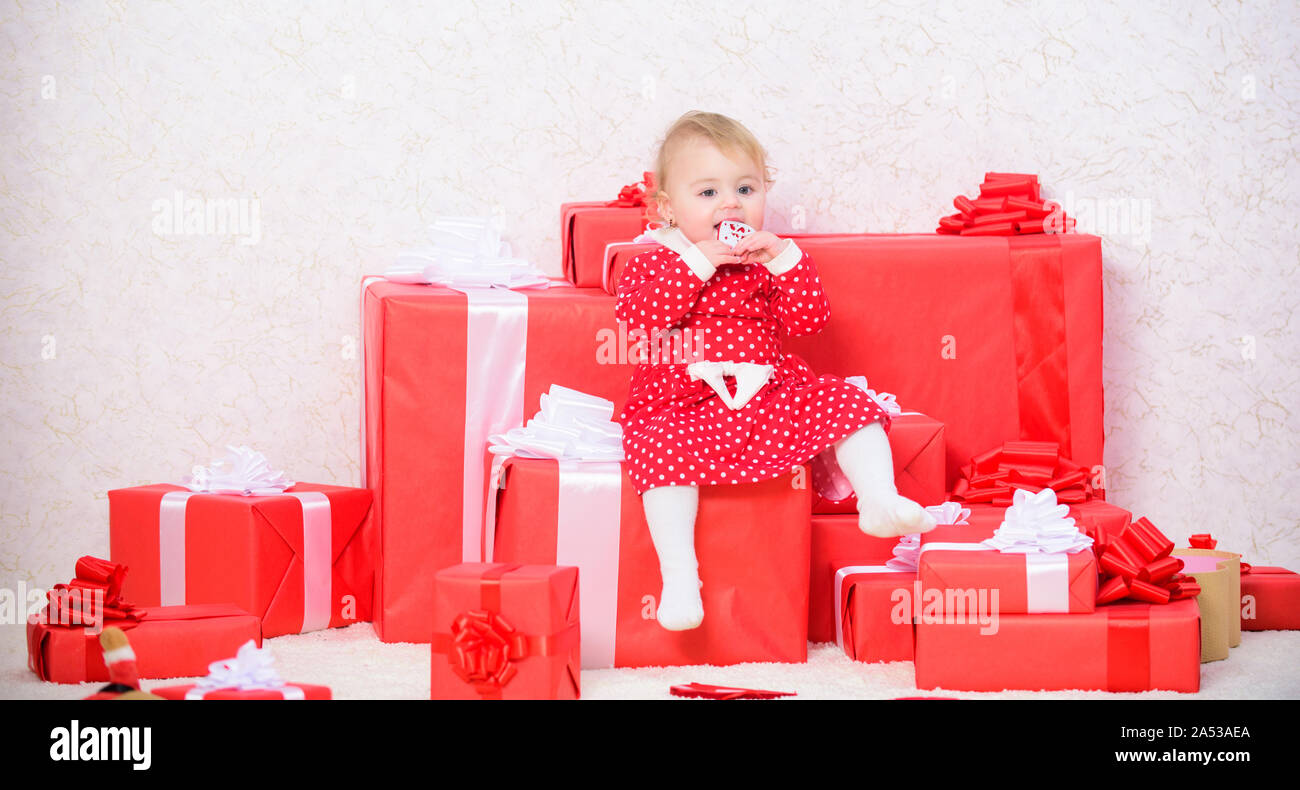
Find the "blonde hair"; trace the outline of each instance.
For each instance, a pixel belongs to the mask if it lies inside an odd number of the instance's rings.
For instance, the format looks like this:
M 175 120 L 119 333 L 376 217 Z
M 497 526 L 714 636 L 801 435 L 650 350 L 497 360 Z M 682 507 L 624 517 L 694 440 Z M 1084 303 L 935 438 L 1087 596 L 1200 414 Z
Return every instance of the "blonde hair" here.
M 723 152 L 732 156 L 739 154 L 746 156 L 757 164 L 767 187 L 774 183 L 772 175 L 776 170 L 767 164 L 766 151 L 753 134 L 741 123 L 721 114 L 698 111 L 690 111 L 681 116 L 670 126 L 661 143 L 655 160 L 654 171 L 656 190 L 653 201 L 647 201 L 648 210 L 657 216 L 658 202 L 667 197 L 665 186 L 668 167 L 674 155 L 685 143 L 700 139 L 710 142 Z

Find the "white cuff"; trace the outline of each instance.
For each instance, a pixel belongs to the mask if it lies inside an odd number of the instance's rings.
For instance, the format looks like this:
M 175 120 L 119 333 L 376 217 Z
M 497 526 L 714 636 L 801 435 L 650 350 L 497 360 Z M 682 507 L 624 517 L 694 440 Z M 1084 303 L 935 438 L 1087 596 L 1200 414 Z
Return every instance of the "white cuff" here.
M 703 252 L 699 250 L 697 246 L 693 245 L 680 254 L 681 259 L 702 282 L 706 282 L 715 274 L 716 268 L 707 258 Z
M 801 261 L 803 254 L 792 239 L 787 239 L 788 243 L 785 249 L 775 257 L 764 265 L 772 275 L 777 276 L 784 274 L 795 267 Z
M 122 660 L 136 660 L 132 647 L 128 644 L 112 650 L 104 651 L 103 656 L 105 665 L 110 665 Z

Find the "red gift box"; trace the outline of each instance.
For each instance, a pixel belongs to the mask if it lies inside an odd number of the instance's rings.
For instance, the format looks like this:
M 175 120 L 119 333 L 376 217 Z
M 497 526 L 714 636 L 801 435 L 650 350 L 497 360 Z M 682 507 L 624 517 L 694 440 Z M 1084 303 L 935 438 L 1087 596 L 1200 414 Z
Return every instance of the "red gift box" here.
M 300 483 L 278 496 L 245 496 L 225 494 L 198 494 L 176 485 L 158 484 L 109 491 L 111 559 L 132 568 L 123 586 L 123 596 L 141 606 L 231 603 L 262 618 L 263 633 L 268 637 L 371 620 L 373 576 L 373 555 L 367 518 L 373 497 L 367 489 Z
M 1198 692 L 1200 676 L 1200 622 L 1196 601 L 1186 598 L 1163 605 L 1128 603 L 1100 606 L 1089 614 L 1038 613 L 1001 615 L 988 624 L 930 622 L 923 616 L 916 624 L 915 666 L 917 688 L 976 691 L 1096 689 L 1119 692 L 1160 689 L 1184 692 Z
M 880 538 L 864 534 L 859 527 L 857 515 L 824 515 L 814 514 L 811 519 L 808 637 L 811 642 L 833 642 L 836 635 L 836 617 L 834 576 L 839 568 L 850 565 L 884 565 L 891 557 L 898 538 Z
M 434 586 L 431 699 L 579 699 L 580 691 L 579 577 L 577 568 L 536 565 L 467 563 L 440 570 L 435 576 Z
M 641 503 L 622 464 L 510 458 L 504 464 L 495 533 L 496 561 L 575 565 L 581 569 L 583 658 L 585 668 L 711 664 L 724 665 L 754 661 L 805 662 L 807 642 L 810 489 L 794 485 L 801 477 L 791 474 L 758 483 L 701 487 L 695 534 L 705 615 L 700 628 L 676 632 L 663 629 L 654 619 L 662 586 L 658 562 Z
M 626 399 L 632 372 L 626 332 L 620 333 L 614 318 L 615 299 L 596 289 L 561 287 L 515 291 L 484 289 L 468 294 L 439 286 L 405 285 L 372 279 L 363 286 L 365 376 L 363 482 L 375 495 L 373 518 L 378 533 L 374 624 L 382 641 L 428 642 L 430 635 L 427 619 L 432 600 L 431 577 L 439 568 L 482 559 L 482 532 L 488 476 L 487 437 L 526 423 L 525 404 L 534 404 L 555 383 L 616 402 L 616 413 Z
M 789 339 L 784 350 L 800 355 L 816 372 L 843 375 L 866 372 L 872 384 L 906 396 L 906 406 L 944 422 L 947 457 L 945 490 L 949 490 L 970 458 L 1008 440 L 1031 439 L 1058 442 L 1062 454 L 1089 469 L 1103 462 L 1102 311 L 1101 239 L 1092 235 L 979 236 L 839 234 L 790 236 L 814 259 L 832 310 L 832 319 L 818 335 Z M 630 245 L 611 254 L 609 282 L 615 287 L 625 262 L 653 245 Z M 863 300 L 871 304 L 869 311 L 856 308 Z
M 912 661 L 914 657 L 914 634 L 912 597 L 917 576 L 914 572 L 892 570 L 883 565 L 871 566 L 846 566 L 838 569 L 833 580 L 836 591 L 835 609 L 840 619 L 835 641 L 851 659 L 864 662 Z
M 150 689 L 149 692 L 170 700 L 200 699 L 205 700 L 332 700 L 331 689 L 326 686 L 307 684 L 286 684 L 282 687 L 258 689 L 221 688 L 204 691 L 195 684 L 191 684 Z M 192 696 L 191 691 L 198 689 Z
M 260 645 L 262 637 L 261 620 L 236 606 L 226 604 L 136 608 L 137 621 L 109 621 L 105 624 L 120 627 L 128 634 L 136 659 L 138 675 L 142 678 L 186 677 L 204 675 L 213 661 L 232 654 L 250 638 Z M 28 665 L 42 680 L 61 683 L 108 682 L 109 676 L 98 639 L 99 629 L 46 622 L 42 613 L 27 619 Z
M 1300 630 L 1300 574 L 1280 567 L 1260 566 L 1250 566 L 1250 570 L 1240 576 L 1241 602 L 1241 629 L 1254 631 L 1265 630 Z
M 563 253 L 563 268 L 566 279 L 580 287 L 601 287 L 603 283 L 603 264 L 608 245 L 630 242 L 645 231 L 647 220 L 645 206 L 611 206 L 606 202 L 570 202 L 561 205 L 561 242 Z
M 923 414 L 905 412 L 893 416 L 888 434 L 896 485 L 899 494 L 925 506 L 937 505 L 946 500 L 944 424 Z M 821 487 L 815 485 L 813 512 L 819 514 L 857 513 L 857 499 L 848 488 L 846 496 L 836 498 L 834 493 L 821 494 Z M 814 459 L 813 475 L 815 484 L 819 478 L 818 459 Z

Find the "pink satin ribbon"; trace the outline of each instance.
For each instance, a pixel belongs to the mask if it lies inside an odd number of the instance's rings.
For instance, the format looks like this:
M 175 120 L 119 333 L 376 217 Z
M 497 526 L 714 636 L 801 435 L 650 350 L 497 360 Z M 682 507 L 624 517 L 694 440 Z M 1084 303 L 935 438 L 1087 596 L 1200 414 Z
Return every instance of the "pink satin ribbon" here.
M 589 462 L 560 460 L 556 564 L 577 566 L 579 570 L 579 597 L 581 632 L 582 668 L 609 668 L 614 666 L 618 612 L 618 591 L 622 488 L 622 466 L 616 462 Z
M 844 597 L 843 592 L 845 586 L 856 577 L 876 573 L 906 573 L 908 572 L 881 565 L 873 566 L 845 566 L 837 570 L 834 583 L 834 593 L 836 633 L 836 643 L 842 650 L 844 646 L 843 619 L 844 621 L 843 602 Z

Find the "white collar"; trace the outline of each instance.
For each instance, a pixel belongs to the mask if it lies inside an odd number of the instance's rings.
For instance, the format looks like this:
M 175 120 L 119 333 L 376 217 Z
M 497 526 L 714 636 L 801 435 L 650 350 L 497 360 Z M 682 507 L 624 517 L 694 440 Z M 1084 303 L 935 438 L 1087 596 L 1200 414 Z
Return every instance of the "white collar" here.
M 695 246 L 693 243 L 689 242 L 679 228 L 671 225 L 652 229 L 647 232 L 656 242 L 668 248 L 679 255 L 685 255 L 686 251 Z

